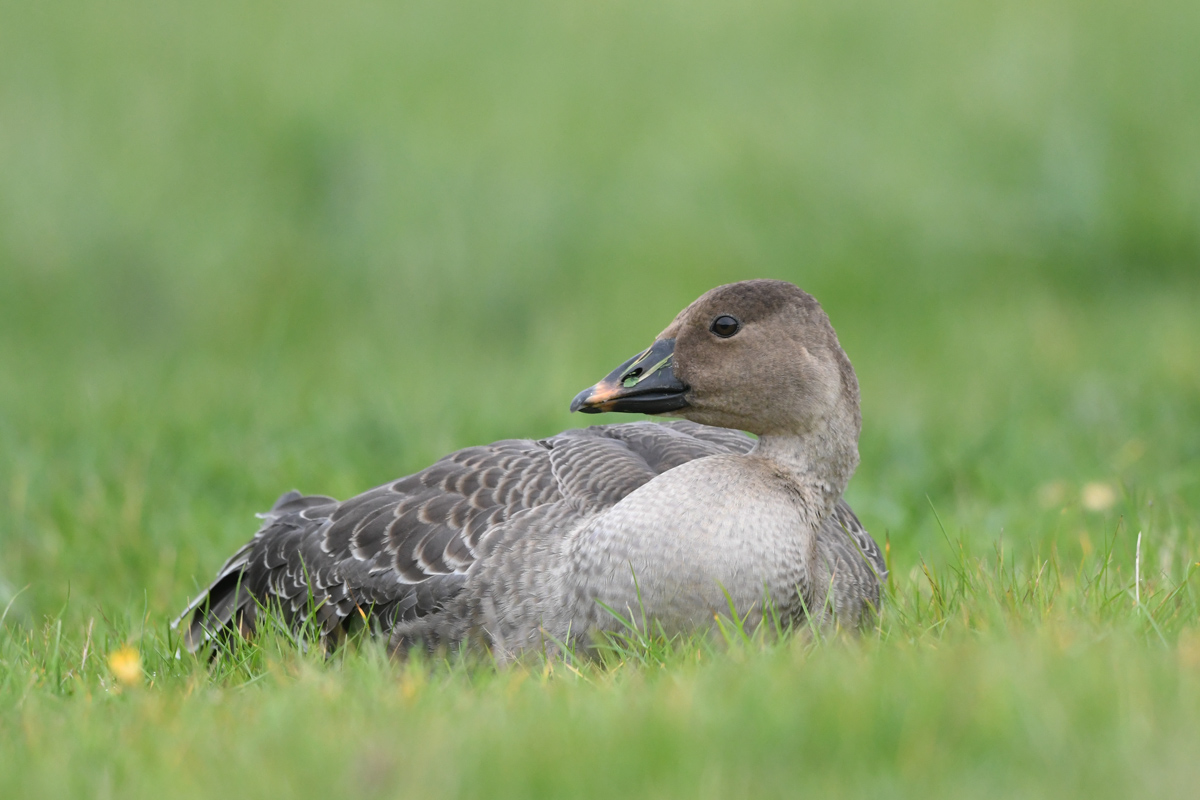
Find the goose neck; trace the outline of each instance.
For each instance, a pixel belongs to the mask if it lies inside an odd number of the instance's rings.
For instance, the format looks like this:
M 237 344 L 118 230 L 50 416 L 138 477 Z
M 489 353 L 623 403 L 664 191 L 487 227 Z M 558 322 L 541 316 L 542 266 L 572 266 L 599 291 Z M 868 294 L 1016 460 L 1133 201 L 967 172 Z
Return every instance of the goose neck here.
M 822 508 L 822 516 L 831 512 L 843 493 L 858 463 L 857 437 L 847 437 L 830 428 L 800 433 L 776 433 L 761 436 L 750 455 L 769 461 L 775 470 L 795 485 L 803 494 L 812 497 Z

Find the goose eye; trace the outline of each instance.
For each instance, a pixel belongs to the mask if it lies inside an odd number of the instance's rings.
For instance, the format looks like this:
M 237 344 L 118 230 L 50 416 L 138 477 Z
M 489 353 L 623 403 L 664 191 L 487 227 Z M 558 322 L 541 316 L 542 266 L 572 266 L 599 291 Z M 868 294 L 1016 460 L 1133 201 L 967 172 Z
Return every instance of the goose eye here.
M 713 333 L 722 338 L 728 338 L 737 333 L 740 328 L 740 322 L 735 318 L 728 315 L 723 315 L 716 318 L 710 327 L 710 329 Z

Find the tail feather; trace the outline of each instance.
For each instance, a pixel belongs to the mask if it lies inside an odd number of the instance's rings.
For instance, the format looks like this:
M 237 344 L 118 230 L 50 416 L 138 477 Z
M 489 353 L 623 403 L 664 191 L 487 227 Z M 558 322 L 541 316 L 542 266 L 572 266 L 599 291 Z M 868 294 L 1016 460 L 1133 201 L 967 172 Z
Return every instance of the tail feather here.
M 285 601 L 295 615 L 308 599 L 303 596 L 307 581 L 283 580 L 275 573 L 297 555 L 302 543 L 302 537 L 295 535 L 302 526 L 319 527 L 319 522 L 302 516 L 308 509 L 335 503 L 332 498 L 321 496 L 305 496 L 294 490 L 281 496 L 269 511 L 258 515 L 264 522 L 252 540 L 242 547 L 223 565 L 214 581 L 192 601 L 170 625 L 173 630 L 183 625 L 182 644 L 187 651 L 195 653 L 233 625 L 246 634 L 254 631 L 259 605 L 273 599 Z M 323 630 L 330 625 L 322 618 Z

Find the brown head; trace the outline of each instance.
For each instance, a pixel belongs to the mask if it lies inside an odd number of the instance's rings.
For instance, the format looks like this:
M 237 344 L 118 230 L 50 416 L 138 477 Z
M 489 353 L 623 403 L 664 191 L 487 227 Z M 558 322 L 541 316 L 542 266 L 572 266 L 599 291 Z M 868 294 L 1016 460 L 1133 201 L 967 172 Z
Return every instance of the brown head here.
M 585 412 L 626 411 L 683 417 L 699 423 L 748 431 L 761 436 L 798 435 L 827 431 L 856 442 L 861 424 L 857 378 L 824 311 L 814 298 L 790 283 L 772 280 L 753 280 L 716 287 L 691 304 L 661 333 L 650 348 L 614 370 L 608 377 L 576 397 L 570 408 Z

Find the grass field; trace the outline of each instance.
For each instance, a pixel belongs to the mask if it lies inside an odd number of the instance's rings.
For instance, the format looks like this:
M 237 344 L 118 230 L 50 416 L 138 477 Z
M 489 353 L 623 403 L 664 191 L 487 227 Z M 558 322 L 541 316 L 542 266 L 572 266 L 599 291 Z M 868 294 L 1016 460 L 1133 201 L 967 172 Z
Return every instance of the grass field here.
M 468 2 L 0 3 L 0 717 L 0 797 L 194 797 L 282 794 L 298 797 L 1066 797 L 1192 796 L 1200 776 L 1200 82 L 1200 4 L 1088 2 L 612 3 Z M 788 278 L 823 301 L 858 372 L 863 392 L 862 464 L 847 494 L 870 531 L 888 542 L 893 575 L 878 627 L 858 635 L 623 643 L 605 664 L 388 661 L 374 642 L 358 641 L 326 661 L 270 634 L 211 666 L 175 657 L 168 621 L 256 526 L 254 516 L 290 487 L 344 497 L 419 468 L 453 448 L 595 422 L 567 415 L 569 398 L 646 344 L 684 304 L 715 284 L 751 277 Z

